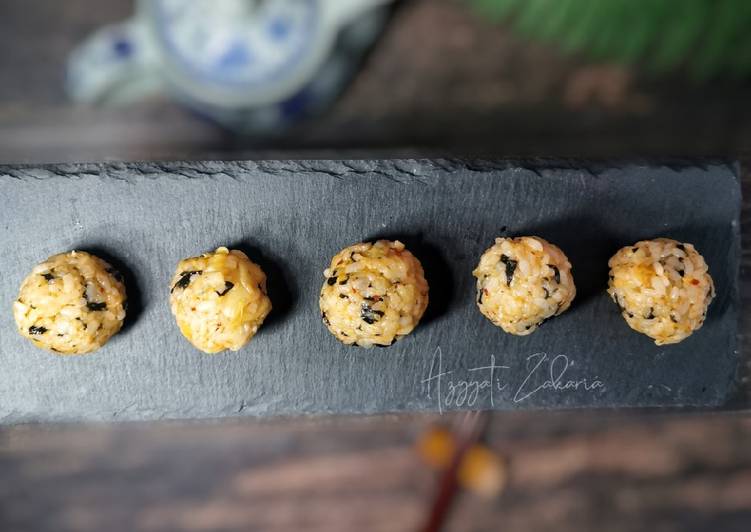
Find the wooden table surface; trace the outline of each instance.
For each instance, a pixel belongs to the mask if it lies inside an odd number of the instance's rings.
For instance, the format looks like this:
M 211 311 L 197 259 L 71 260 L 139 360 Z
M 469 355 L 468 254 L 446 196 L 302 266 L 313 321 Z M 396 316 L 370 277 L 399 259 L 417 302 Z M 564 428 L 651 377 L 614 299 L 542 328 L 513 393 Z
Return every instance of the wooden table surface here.
M 422 430 L 436 421 L 447 422 L 450 417 L 420 416 L 253 423 L 248 422 L 133 424 L 55 427 L 20 427 L 0 434 L 0 528 L 9 531 L 205 531 L 416 531 L 424 520 L 437 476 L 420 461 L 413 444 Z M 734 415 L 645 416 L 612 412 L 595 414 L 577 413 L 500 414 L 493 416 L 488 437 L 491 449 L 509 462 L 507 487 L 501 495 L 490 499 L 462 492 L 448 519 L 447 532 L 526 532 L 549 531 L 672 532 L 699 531 L 746 532 L 751 521 L 751 418 Z
M 743 187 L 741 297 L 742 389 L 733 409 L 751 408 L 751 354 L 745 345 L 751 326 L 751 172 L 751 111 L 748 82 L 721 80 L 699 86 L 678 75 L 652 79 L 635 69 L 597 63 L 559 53 L 553 47 L 530 43 L 467 12 L 463 0 L 414 0 L 404 5 L 361 74 L 331 114 L 274 141 L 232 138 L 162 99 L 123 109 L 99 109 L 70 106 L 62 90 L 63 60 L 75 44 L 101 24 L 122 20 L 133 8 L 130 0 L 4 0 L 0 13 L 0 153 L 1 163 L 194 158 L 245 158 L 315 154 L 324 156 L 391 155 L 579 156 L 584 157 L 719 156 L 741 159 Z M 302 421 L 146 424 L 11 428 L 0 431 L 0 529 L 12 531 L 249 530 L 414 530 L 423 519 L 434 484 L 434 475 L 421 465 L 412 448 L 419 431 L 436 420 L 435 416 Z M 489 437 L 492 448 L 510 459 L 510 484 L 501 498 L 488 501 L 464 493 L 450 518 L 448 531 L 561 531 L 747 531 L 751 522 L 751 424 L 744 414 L 547 413 L 495 414 Z

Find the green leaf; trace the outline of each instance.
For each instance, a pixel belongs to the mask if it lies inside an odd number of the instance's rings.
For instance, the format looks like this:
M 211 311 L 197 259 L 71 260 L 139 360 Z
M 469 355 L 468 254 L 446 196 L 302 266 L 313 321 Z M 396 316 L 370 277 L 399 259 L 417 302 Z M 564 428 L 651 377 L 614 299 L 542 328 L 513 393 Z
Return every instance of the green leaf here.
M 619 50 L 623 48 L 624 44 L 631 39 L 630 31 L 632 25 L 626 15 L 630 7 L 622 0 L 610 0 L 603 3 L 602 12 L 598 17 L 601 22 L 597 32 L 593 37 L 592 43 L 587 51 L 594 57 L 598 59 L 607 59 L 617 54 Z
M 650 59 L 651 65 L 658 71 L 663 71 L 676 66 L 685 60 L 700 38 L 710 10 L 706 0 L 684 0 L 676 6 L 676 12 L 671 19 L 665 21 L 662 35 L 658 37 L 654 52 Z
M 567 52 L 578 51 L 599 59 L 626 62 L 645 60 L 645 66 L 658 73 L 685 64 L 692 75 L 699 79 L 705 79 L 724 71 L 731 73 L 751 73 L 751 0 L 472 0 L 472 5 L 496 19 L 510 18 L 515 30 L 531 38 L 556 42 Z
M 652 11 L 645 13 L 641 8 L 628 0 L 621 0 L 622 10 L 621 17 L 623 22 L 622 29 L 618 32 L 621 40 L 620 44 L 613 52 L 613 59 L 631 63 L 643 57 L 663 22 L 661 19 L 662 9 L 657 9 L 652 5 Z
M 597 32 L 601 22 L 598 18 L 603 2 L 594 2 L 584 4 L 580 2 L 579 19 L 562 38 L 562 46 L 567 52 L 578 51 L 585 47 L 591 41 L 593 33 Z
M 522 6 L 520 12 L 515 21 L 515 26 L 520 32 L 533 37 L 542 37 L 544 33 L 543 29 L 545 26 L 551 9 L 551 2 L 548 0 L 527 0 Z
M 544 20 L 539 28 L 539 34 L 541 38 L 548 40 L 556 38 L 563 34 L 566 30 L 568 26 L 569 20 L 573 18 L 575 14 L 572 9 L 577 4 L 577 0 L 559 0 L 549 5 L 544 17 Z
M 751 37 L 747 29 L 751 24 L 751 2 L 741 2 L 736 11 L 736 16 L 741 26 L 729 44 L 732 48 L 727 61 L 731 70 L 736 76 L 746 76 L 751 74 Z
M 519 0 L 472 0 L 472 3 L 476 6 L 477 10 L 494 20 L 500 20 L 508 16 L 522 2 Z
M 690 70 L 695 77 L 701 80 L 709 78 L 720 72 L 725 64 L 726 55 L 734 53 L 736 48 L 732 44 L 736 34 L 743 30 L 748 21 L 739 16 L 739 0 L 718 0 L 713 10 L 714 16 L 703 41 L 690 63 Z

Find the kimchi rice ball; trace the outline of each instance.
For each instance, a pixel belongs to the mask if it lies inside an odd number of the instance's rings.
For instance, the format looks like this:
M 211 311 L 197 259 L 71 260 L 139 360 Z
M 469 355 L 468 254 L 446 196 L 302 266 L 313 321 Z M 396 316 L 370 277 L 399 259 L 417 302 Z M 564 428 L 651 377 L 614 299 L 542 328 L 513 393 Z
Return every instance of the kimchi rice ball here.
M 266 276 L 260 267 L 249 259 L 243 252 L 220 247 L 216 251 L 180 261 L 171 282 L 170 299 L 171 310 L 183 335 L 198 349 L 206 353 L 214 353 L 228 349 L 236 351 L 243 347 L 255 334 L 272 308 L 271 302 L 266 293 Z
M 31 340 L 35 346 L 60 354 L 72 355 L 89 353 L 101 347 L 121 329 L 126 313 L 126 294 L 121 275 L 104 260 L 83 251 L 72 251 L 56 255 L 37 265 L 22 283 L 18 297 L 13 306 L 14 317 L 20 334 Z
M 428 287 L 420 261 L 398 241 L 380 240 L 374 243 L 359 243 L 346 248 L 333 257 L 329 267 L 324 272 L 325 281 L 320 294 L 320 307 L 322 320 L 334 336 L 346 345 L 387 347 L 412 331 L 418 323 L 428 305 Z
M 571 271 L 571 265 L 566 256 L 558 247 L 534 235 L 514 238 L 496 238 L 495 244 L 485 251 L 473 273 L 477 280 L 477 304 L 482 314 L 507 333 L 518 335 L 528 335 L 537 329 L 544 321 L 565 311 L 575 297 L 576 291 Z
M 715 294 L 713 281 L 703 258 L 692 245 L 665 238 L 645 240 L 619 250 L 609 261 L 610 272 L 608 294 L 621 309 L 622 315 L 631 328 L 654 339 L 657 345 L 670 344 L 680 342 L 702 326 L 709 305 Z

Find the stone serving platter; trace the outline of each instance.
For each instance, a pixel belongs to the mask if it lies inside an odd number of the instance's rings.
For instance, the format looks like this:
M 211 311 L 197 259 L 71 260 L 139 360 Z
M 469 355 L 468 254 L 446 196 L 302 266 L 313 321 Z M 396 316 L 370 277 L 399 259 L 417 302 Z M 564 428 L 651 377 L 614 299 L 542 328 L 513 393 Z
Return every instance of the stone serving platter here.
M 614 163 L 571 161 L 374 160 L 362 161 L 287 161 L 132 163 L 0 167 L 0 419 L 3 423 L 435 411 L 493 409 L 652 407 L 715 408 L 729 403 L 738 391 L 736 376 L 740 362 L 737 344 L 740 190 L 737 165 L 724 162 Z M 343 246 L 380 237 L 402 240 L 423 264 L 430 287 L 430 305 L 418 329 L 386 350 L 341 346 L 320 322 L 318 296 L 327 262 Z M 11 309 L 22 280 L 37 262 L 68 249 L 88 250 L 109 261 L 124 273 L 131 307 L 123 331 L 93 355 L 65 357 L 38 350 L 16 332 Z M 662 235 L 695 244 L 708 263 L 718 291 L 702 329 L 680 344 L 661 347 L 629 328 L 605 293 L 609 258 L 620 246 Z M 274 309 L 257 336 L 242 351 L 208 355 L 198 352 L 179 333 L 168 306 L 169 280 L 179 260 L 223 245 L 243 250 L 266 271 Z M 473 267 L 496 236 L 539 235 L 560 246 L 571 260 L 578 293 L 571 309 L 527 337 L 513 337 L 493 326 L 476 309 Z

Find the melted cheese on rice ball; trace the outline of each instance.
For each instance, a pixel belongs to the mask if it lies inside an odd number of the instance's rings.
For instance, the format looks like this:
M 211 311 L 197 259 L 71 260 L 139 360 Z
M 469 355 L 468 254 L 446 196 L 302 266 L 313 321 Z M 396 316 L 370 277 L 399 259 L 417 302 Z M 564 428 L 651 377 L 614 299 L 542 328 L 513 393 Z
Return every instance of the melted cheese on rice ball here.
M 702 326 L 709 305 L 715 294 L 713 281 L 703 258 L 692 245 L 665 238 L 645 240 L 619 250 L 609 261 L 610 270 L 608 294 L 621 309 L 623 317 L 631 328 L 654 339 L 657 345 L 670 344 L 680 342 Z
M 126 294 L 121 275 L 104 260 L 85 252 L 72 251 L 53 256 L 36 266 L 23 282 L 13 308 L 14 317 L 20 334 L 29 339 L 38 347 L 61 354 L 82 354 L 89 353 L 101 347 L 116 333 L 121 329 L 126 312 Z
M 237 351 L 253 337 L 272 308 L 271 302 L 266 293 L 266 275 L 259 266 L 251 261 L 243 252 L 220 247 L 214 252 L 180 261 L 171 282 L 170 305 L 181 332 L 195 347 L 206 353 L 214 353 L 227 349 Z
M 418 323 L 428 305 L 428 287 L 420 261 L 398 241 L 380 240 L 374 243 L 359 243 L 345 248 L 332 258 L 330 265 L 324 272 L 325 281 L 320 294 L 320 307 L 322 320 L 332 334 L 344 344 L 365 347 L 387 347 L 412 331 Z
M 477 280 L 477 304 L 482 314 L 506 332 L 515 335 L 526 335 L 532 333 L 546 320 L 567 310 L 576 294 L 576 290 L 571 272 L 571 265 L 566 256 L 558 247 L 539 237 L 525 236 L 516 238 L 496 238 L 495 244 L 485 251 L 473 273 Z

